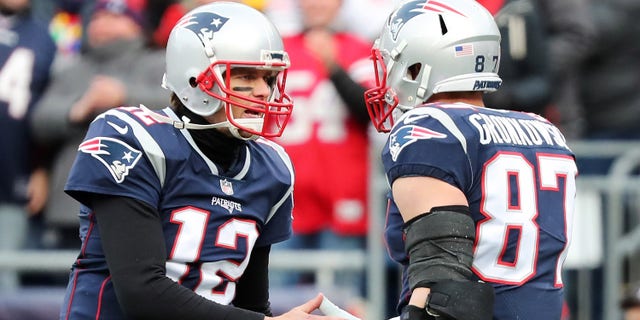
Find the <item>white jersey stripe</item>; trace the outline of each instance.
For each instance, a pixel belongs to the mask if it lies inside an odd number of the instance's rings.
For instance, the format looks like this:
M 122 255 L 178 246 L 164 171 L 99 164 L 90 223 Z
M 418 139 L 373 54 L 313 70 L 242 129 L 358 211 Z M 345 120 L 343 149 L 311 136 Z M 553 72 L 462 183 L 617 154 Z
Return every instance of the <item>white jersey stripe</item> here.
M 291 186 L 279 201 L 272 207 L 268 216 L 266 220 L 265 224 L 269 222 L 270 220 L 280 207 L 288 198 L 293 191 L 294 177 L 294 173 L 293 166 L 290 159 L 288 155 L 285 151 L 283 147 L 272 141 L 262 138 L 260 138 L 255 141 L 272 147 L 276 151 L 287 167 L 290 173 L 291 181 Z
M 129 116 L 129 114 L 122 112 L 117 109 L 112 109 L 102 114 L 98 118 L 110 115 L 117 117 L 131 126 L 134 135 L 139 141 L 157 176 L 160 182 L 161 186 L 164 186 L 166 174 L 166 167 L 165 156 L 161 148 L 148 131 L 137 121 Z

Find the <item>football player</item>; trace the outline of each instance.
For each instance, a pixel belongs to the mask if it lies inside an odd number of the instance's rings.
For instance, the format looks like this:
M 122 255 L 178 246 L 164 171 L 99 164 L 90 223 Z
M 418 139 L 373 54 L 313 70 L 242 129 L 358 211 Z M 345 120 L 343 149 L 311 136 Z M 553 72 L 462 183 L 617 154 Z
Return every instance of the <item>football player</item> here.
M 282 148 L 265 138 L 280 136 L 291 113 L 292 103 L 284 91 L 286 71 L 290 64 L 278 31 L 259 11 L 238 3 L 217 2 L 196 8 L 185 15 L 173 29 L 167 44 L 165 85 L 172 93 L 171 106 L 155 113 L 143 106 L 115 108 L 100 115 L 92 122 L 67 181 L 66 192 L 81 203 L 80 220 L 81 250 L 72 268 L 60 319 L 338 319 L 308 314 L 320 305 L 322 294 L 280 316 L 272 317 L 268 291 L 268 268 L 270 246 L 291 236 L 293 172 L 290 160 Z
M 574 156 L 561 132 L 547 120 L 534 114 L 486 108 L 483 104 L 483 93 L 499 89 L 500 34 L 491 13 L 473 0 L 453 0 L 431 1 L 417 0 L 404 2 L 391 13 L 372 51 L 378 86 L 365 93 L 371 118 L 378 131 L 391 132 L 382 153 L 382 160 L 391 189 L 388 196 L 388 214 L 385 235 L 391 257 L 403 265 L 403 290 L 398 308 L 403 320 L 434 319 L 560 319 L 563 301 L 562 267 L 571 235 L 571 224 L 576 190 L 575 179 L 577 172 Z
M 40 213 L 46 202 L 47 195 L 46 150 L 36 142 L 30 129 L 30 122 L 35 106 L 50 82 L 50 72 L 56 53 L 56 46 L 47 29 L 31 12 L 31 0 L 0 0 L 0 136 L 0 168 L 4 168 L 0 183 L 0 251 L 16 251 L 22 249 L 25 244 L 29 226 L 28 216 Z M 20 284 L 19 274 L 14 270 L 1 270 L 0 275 L 0 290 L 16 289 Z

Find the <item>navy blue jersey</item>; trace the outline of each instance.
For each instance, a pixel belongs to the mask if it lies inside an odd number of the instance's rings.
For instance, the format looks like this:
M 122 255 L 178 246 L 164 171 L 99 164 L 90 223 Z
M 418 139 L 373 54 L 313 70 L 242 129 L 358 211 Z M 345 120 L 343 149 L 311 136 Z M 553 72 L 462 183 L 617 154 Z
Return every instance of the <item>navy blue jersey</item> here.
M 291 235 L 293 171 L 289 158 L 280 146 L 263 138 L 247 142 L 238 161 L 224 173 L 200 151 L 187 130 L 176 129 L 170 124 L 158 123 L 139 107 L 115 108 L 99 116 L 90 126 L 85 140 L 80 144 L 78 154 L 64 190 L 82 203 L 88 194 L 95 193 L 135 198 L 157 208 L 162 222 L 168 259 L 166 265 L 167 276 L 208 299 L 223 304 L 229 304 L 235 296 L 235 282 L 242 276 L 254 247 L 269 245 L 287 239 Z M 80 212 L 80 232 L 82 247 L 78 260 L 74 263 L 63 309 L 63 315 L 100 315 L 100 319 L 120 319 L 122 314 L 114 293 L 94 216 L 89 208 L 83 205 Z M 179 120 L 174 112 L 168 108 L 161 111 L 175 120 Z
M 15 16 L 10 28 L 0 28 L 0 135 L 4 138 L 0 139 L 0 168 L 3 168 L 3 176 L 0 180 L 0 204 L 5 202 L 21 204 L 27 201 L 26 186 L 31 164 L 31 154 L 33 147 L 30 137 L 28 120 L 34 105 L 40 97 L 48 84 L 51 66 L 56 52 L 56 47 L 48 32 L 47 27 L 26 15 L 22 16 Z
M 466 195 L 476 228 L 476 240 L 474 244 L 474 259 L 472 269 L 477 278 L 494 285 L 496 292 L 495 319 L 559 319 L 563 302 L 561 271 L 571 235 L 571 224 L 576 190 L 575 181 L 577 170 L 573 154 L 559 130 L 545 119 L 528 113 L 482 108 L 460 103 L 452 104 L 430 104 L 416 108 L 406 113 L 394 127 L 382 152 L 382 159 L 389 183 L 402 176 L 429 176 L 445 181 L 461 190 Z M 408 263 L 402 236 L 403 221 L 390 193 L 389 198 L 385 237 L 391 257 L 406 267 Z M 406 304 L 409 293 L 405 277 L 400 308 Z

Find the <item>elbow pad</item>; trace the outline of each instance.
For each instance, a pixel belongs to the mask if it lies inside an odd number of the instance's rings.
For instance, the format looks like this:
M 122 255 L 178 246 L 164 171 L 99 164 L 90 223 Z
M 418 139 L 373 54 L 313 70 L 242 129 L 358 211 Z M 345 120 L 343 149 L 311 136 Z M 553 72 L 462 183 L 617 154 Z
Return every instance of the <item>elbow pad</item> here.
M 420 215 L 406 222 L 404 226 L 405 239 L 405 250 L 409 256 L 408 279 L 411 290 L 417 287 L 431 287 L 434 283 L 445 280 L 469 280 L 472 276 L 471 266 L 473 259 L 473 246 L 475 238 L 475 225 L 467 206 L 434 207 L 431 212 Z

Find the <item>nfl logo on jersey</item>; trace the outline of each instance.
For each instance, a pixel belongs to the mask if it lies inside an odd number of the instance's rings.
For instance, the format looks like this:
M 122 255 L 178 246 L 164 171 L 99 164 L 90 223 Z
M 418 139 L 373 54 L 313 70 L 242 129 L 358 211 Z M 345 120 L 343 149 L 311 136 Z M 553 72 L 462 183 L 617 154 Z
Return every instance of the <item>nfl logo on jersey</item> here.
M 226 180 L 227 179 L 222 179 L 224 180 L 220 180 L 221 191 L 227 195 L 233 195 L 234 191 L 233 192 L 233 187 L 231 182 Z

